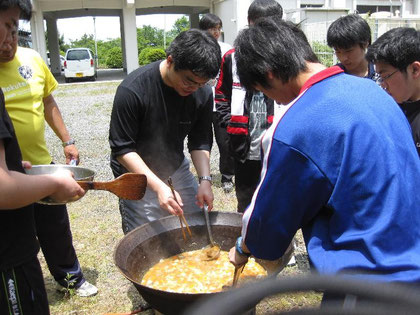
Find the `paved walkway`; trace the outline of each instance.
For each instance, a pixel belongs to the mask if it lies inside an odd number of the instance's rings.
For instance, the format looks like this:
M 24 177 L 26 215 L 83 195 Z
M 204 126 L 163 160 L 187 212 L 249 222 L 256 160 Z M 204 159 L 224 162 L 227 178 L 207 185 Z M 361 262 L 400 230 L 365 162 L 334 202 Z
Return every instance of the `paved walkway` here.
M 127 75 L 124 71 L 123 69 L 98 69 L 97 74 L 97 81 L 106 81 L 123 80 Z M 64 72 L 62 72 L 61 76 L 55 76 L 59 84 L 68 84 L 66 83 L 65 83 Z M 92 81 L 80 80 L 76 80 L 78 81 L 73 81 L 70 83 L 76 83 L 80 82 L 83 83 L 90 82 Z

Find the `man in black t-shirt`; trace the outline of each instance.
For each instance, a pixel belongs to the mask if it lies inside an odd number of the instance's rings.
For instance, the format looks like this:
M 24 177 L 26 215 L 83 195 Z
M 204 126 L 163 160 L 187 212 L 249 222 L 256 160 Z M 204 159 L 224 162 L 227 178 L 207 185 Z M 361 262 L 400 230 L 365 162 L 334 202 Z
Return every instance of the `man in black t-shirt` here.
M 381 36 L 369 47 L 366 56 L 367 59 L 375 64 L 376 70 L 379 76 L 377 81 L 394 99 L 398 103 L 408 119 L 411 127 L 415 145 L 420 157 L 420 31 L 413 28 L 403 27 L 392 29 Z
M 41 268 L 37 258 L 39 246 L 36 236 L 33 209 L 32 203 L 50 195 L 57 200 L 67 200 L 78 195 L 84 195 L 84 190 L 75 182 L 69 171 L 54 175 L 26 175 L 23 166 L 30 167 L 30 163 L 22 162 L 21 154 L 11 120 L 5 108 L 4 96 L 0 89 L 0 278 L 2 282 L 0 286 L 0 314 L 49 314 L 48 302 L 43 280 Z M 17 1 L 0 1 L 0 45 L 10 45 L 17 33 L 17 26 L 20 18 L 29 20 L 31 15 L 31 0 L 21 0 Z
M 329 47 L 333 48 L 336 55 L 340 62 L 336 65 L 343 69 L 345 73 L 374 80 L 376 75 L 373 63 L 369 62 L 365 59 L 365 54 L 367 49 L 371 43 L 371 30 L 367 21 L 357 14 L 348 14 L 350 15 L 342 16 L 333 22 L 328 29 L 327 34 L 327 42 Z
M 220 67 L 221 55 L 218 43 L 210 34 L 196 29 L 191 29 L 178 35 L 167 50 L 166 60 L 156 62 L 140 68 L 130 74 L 120 85 L 115 96 L 111 119 L 109 140 L 112 151 L 111 166 L 115 176 L 128 172 L 141 173 L 147 175 L 148 187 L 144 198 L 138 201 L 120 200 L 123 230 L 125 234 L 140 225 L 170 214 L 179 215 L 183 212 L 197 211 L 206 203 L 212 210 L 213 204 L 209 159 L 209 153 L 212 143 L 212 134 L 211 127 L 213 98 L 211 88 L 204 83 L 216 76 Z M 189 163 L 183 152 L 185 138 L 188 138 L 188 148 L 200 182 L 199 188 L 189 168 Z M 176 201 L 167 183 L 168 176 L 172 178 L 175 189 Z

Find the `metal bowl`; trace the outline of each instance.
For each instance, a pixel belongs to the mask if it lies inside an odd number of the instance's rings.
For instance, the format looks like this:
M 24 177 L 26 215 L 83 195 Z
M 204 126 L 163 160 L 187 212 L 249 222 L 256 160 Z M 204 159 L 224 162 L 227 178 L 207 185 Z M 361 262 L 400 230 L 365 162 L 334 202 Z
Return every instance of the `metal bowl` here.
M 82 181 L 93 181 L 95 173 L 93 170 L 86 168 L 75 166 L 56 164 L 52 164 L 48 165 L 36 165 L 29 169 L 24 169 L 28 175 L 42 175 L 53 174 L 64 169 L 64 170 L 68 170 L 72 172 L 74 176 L 75 180 Z M 78 196 L 64 202 L 58 202 L 50 197 L 46 197 L 37 202 L 42 204 L 57 205 L 75 201 L 80 199 L 82 196 Z

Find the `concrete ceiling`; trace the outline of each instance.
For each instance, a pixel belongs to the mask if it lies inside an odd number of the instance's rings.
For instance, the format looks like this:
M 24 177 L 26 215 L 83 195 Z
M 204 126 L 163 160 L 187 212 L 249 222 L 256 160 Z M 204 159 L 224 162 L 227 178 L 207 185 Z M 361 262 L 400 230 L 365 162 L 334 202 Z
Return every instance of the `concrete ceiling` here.
M 33 0 L 34 9 L 42 11 L 45 18 L 56 18 L 54 19 L 89 16 L 119 16 L 124 5 L 135 6 L 137 15 L 154 14 L 196 14 L 208 12 L 211 4 L 211 0 L 75 0 Z

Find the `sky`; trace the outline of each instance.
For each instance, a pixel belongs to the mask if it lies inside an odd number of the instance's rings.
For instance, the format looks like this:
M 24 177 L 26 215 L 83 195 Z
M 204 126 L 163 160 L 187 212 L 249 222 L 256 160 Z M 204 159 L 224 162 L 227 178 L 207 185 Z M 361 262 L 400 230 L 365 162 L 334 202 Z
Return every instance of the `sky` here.
M 94 34 L 94 25 L 92 17 L 82 17 L 80 18 L 75 18 L 61 19 L 57 20 L 57 25 L 60 35 L 64 35 L 64 40 L 68 43 L 72 40 L 80 39 L 85 34 Z M 107 40 L 107 39 L 120 37 L 120 32 L 119 17 L 97 17 L 95 22 L 96 26 L 96 34 L 97 40 Z M 136 23 L 137 27 L 141 27 L 145 25 L 150 25 L 164 30 L 165 23 L 166 25 L 165 30 L 170 31 L 175 21 L 183 16 L 179 14 L 154 14 L 150 15 L 136 16 Z M 29 23 L 21 22 L 21 27 L 26 30 L 30 30 L 30 26 Z

